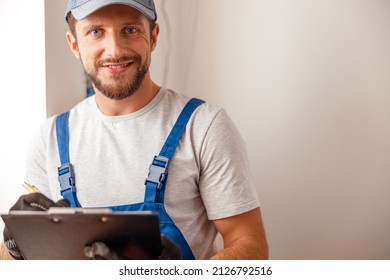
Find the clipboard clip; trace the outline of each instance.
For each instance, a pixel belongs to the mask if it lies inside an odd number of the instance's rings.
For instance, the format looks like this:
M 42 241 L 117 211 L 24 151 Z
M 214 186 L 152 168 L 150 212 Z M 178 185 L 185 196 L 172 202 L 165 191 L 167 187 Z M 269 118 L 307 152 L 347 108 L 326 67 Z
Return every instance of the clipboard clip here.
M 111 214 L 114 212 L 109 208 L 78 208 L 60 207 L 50 207 L 47 212 L 48 215 L 68 214 Z

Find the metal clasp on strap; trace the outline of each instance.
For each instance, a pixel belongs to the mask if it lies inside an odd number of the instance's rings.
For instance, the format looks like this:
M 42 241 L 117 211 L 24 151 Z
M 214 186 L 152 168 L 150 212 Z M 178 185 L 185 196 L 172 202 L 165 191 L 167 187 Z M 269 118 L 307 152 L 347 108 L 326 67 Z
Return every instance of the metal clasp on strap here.
M 149 168 L 149 172 L 148 177 L 145 181 L 145 184 L 149 182 L 157 184 L 157 189 L 161 189 L 166 178 L 168 173 L 168 169 L 169 159 L 165 157 L 161 156 L 155 156 L 153 161 Z
M 60 184 L 61 192 L 61 193 L 70 189 L 72 192 L 76 192 L 75 182 L 75 178 L 72 165 L 69 163 L 65 163 L 58 168 L 58 179 Z

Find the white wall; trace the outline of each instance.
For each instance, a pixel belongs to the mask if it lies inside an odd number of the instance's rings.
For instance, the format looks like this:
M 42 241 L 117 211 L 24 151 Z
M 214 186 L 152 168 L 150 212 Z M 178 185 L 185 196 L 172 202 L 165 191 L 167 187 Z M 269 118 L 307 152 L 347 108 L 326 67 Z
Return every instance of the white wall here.
M 66 34 L 68 26 L 64 19 L 65 10 L 68 0 L 45 0 L 45 6 L 46 58 L 46 98 L 47 102 L 46 113 L 48 117 L 69 110 L 75 104 L 82 100 L 86 97 L 86 79 L 80 62 L 73 55 L 66 42 Z
M 272 0 L 168 0 L 156 0 L 161 28 L 159 44 L 153 56 L 152 73 L 156 81 L 185 94 L 202 98 L 225 107 L 246 140 L 254 178 L 259 191 L 272 259 L 390 259 L 390 225 L 388 215 L 390 211 L 390 125 L 390 51 L 390 2 L 386 0 L 296 0 L 292 1 Z M 8 135 L 1 147 L 1 207 L 6 210 L 20 188 L 25 147 L 21 127 L 29 134 L 37 122 L 46 114 L 41 71 L 43 46 L 38 44 L 42 35 L 42 10 L 32 18 L 31 10 L 36 4 L 25 4 L 20 12 L 38 39 L 27 40 L 29 51 L 26 56 L 25 40 L 19 34 L 31 35 L 18 21 L 9 16 L 19 7 L 11 1 L 2 1 L 0 11 L 0 27 L 6 26 L 5 39 L 13 44 L 0 44 L 0 53 L 14 54 L 5 56 L 6 67 L 1 67 L 0 99 L 5 101 L 0 120 Z M 46 37 L 48 68 L 55 69 L 57 62 L 64 66 L 47 80 L 48 96 L 47 115 L 64 110 L 83 95 L 83 77 L 76 72 L 75 76 L 62 78 L 71 71 L 80 71 L 78 62 L 71 58 L 64 42 L 62 16 L 67 0 L 61 0 L 57 7 L 46 4 L 46 31 L 57 38 Z M 30 104 L 36 104 L 27 125 L 24 119 L 8 121 L 15 113 L 28 115 Z M 35 66 L 33 78 L 28 75 L 30 67 L 19 67 L 26 64 Z M 168 27 L 163 11 L 168 11 L 171 33 Z M 10 20 L 19 28 L 17 33 L 9 24 Z M 30 81 L 21 83 L 19 76 Z M 15 91 L 15 85 L 22 90 Z
M 0 212 L 5 213 L 12 206 L 23 191 L 22 184 L 24 179 L 26 151 L 32 134 L 34 133 L 41 121 L 45 120 L 46 114 L 45 109 L 46 105 L 45 96 L 45 68 L 44 57 L 45 53 L 44 22 L 44 0 L 25 1 L 1 0 L 0 5 L 0 52 L 1 56 L 0 79 L 0 125 L 1 129 L 0 146 Z M 1 233 L 3 228 L 3 223 L 1 219 L 0 224 Z
M 246 140 L 255 180 L 261 201 L 270 247 L 271 259 L 390 259 L 390 253 L 390 172 L 390 64 L 390 2 L 385 0 L 319 0 L 315 1 L 247 0 L 198 0 L 188 1 L 170 0 L 170 4 L 181 8 L 174 20 L 174 55 L 171 65 L 170 87 L 187 94 L 200 96 L 227 109 Z M 199 14 L 195 27 L 192 26 L 191 14 Z M 184 71 L 189 75 L 181 76 Z

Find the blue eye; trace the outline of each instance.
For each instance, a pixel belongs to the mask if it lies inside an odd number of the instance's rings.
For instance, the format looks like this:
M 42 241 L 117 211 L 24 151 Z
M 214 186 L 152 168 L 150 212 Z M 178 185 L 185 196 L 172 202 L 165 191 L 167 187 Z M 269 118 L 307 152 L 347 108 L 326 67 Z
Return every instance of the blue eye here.
M 97 36 L 101 34 L 101 30 L 99 29 L 95 29 L 90 32 L 92 34 L 90 35 Z
M 133 34 L 137 32 L 137 29 L 133 27 L 127 27 L 126 29 L 125 27 L 125 32 L 129 34 Z

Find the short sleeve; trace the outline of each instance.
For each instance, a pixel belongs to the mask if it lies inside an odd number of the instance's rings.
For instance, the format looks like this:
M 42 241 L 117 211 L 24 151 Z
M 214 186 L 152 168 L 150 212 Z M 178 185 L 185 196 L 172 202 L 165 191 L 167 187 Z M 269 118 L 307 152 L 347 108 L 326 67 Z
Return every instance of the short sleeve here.
M 224 218 L 240 214 L 251 210 L 259 206 L 259 201 L 250 172 L 250 168 L 245 143 L 238 130 L 228 115 L 225 110 L 221 109 L 212 121 L 205 136 L 201 149 L 201 173 L 199 181 L 199 186 L 202 199 L 207 211 L 208 218 L 212 220 Z
M 48 125 L 48 121 L 45 121 L 39 128 L 33 136 L 30 142 L 29 149 L 27 153 L 26 164 L 26 181 L 31 184 L 37 187 L 41 193 L 45 194 L 46 196 L 50 197 L 50 190 L 47 172 L 46 169 L 46 150 L 47 144 L 46 144 L 48 132 L 47 131 Z

